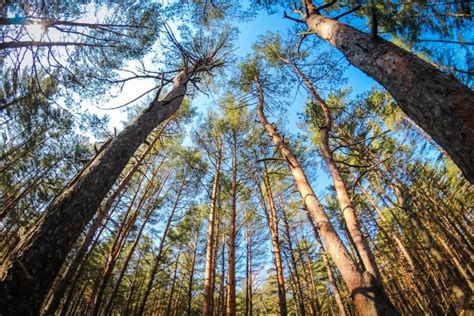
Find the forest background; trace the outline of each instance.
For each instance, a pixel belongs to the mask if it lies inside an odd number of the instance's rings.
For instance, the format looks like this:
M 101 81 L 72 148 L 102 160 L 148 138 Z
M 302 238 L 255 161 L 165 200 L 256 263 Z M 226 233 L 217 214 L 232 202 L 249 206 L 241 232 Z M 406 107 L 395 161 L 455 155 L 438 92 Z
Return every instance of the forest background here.
M 416 124 L 425 112 L 438 140 L 444 112 L 427 102 L 422 112 L 406 114 L 380 84 L 351 63 L 329 43 L 331 39 L 321 40 L 299 14 L 311 15 L 310 1 L 303 1 L 303 6 L 282 1 L 10 1 L 1 5 L 2 90 L 1 90 L 1 291 L 6 299 L 0 311 L 40 311 L 45 314 L 352 314 L 383 310 L 403 313 L 462 313 L 472 309 L 472 174 L 460 155 L 453 162 L 449 155 L 470 151 L 453 140 L 453 149 L 432 139 L 431 131 Z M 385 38 L 445 75 L 447 87 L 452 80 L 473 88 L 472 1 L 338 1 L 316 11 L 371 35 L 377 45 Z M 344 269 L 344 262 L 359 271 L 357 282 L 368 282 L 377 297 L 373 306 L 355 293 Z M 305 188 L 296 180 L 302 169 L 316 201 L 300 200 Z M 313 215 L 323 208 L 335 230 L 335 236 L 321 231 L 321 217 Z M 464 133 L 463 127 L 448 120 L 446 134 Z M 403 82 L 404 65 L 395 63 L 393 73 L 398 73 Z M 157 125 L 143 119 L 149 113 L 161 118 Z M 154 112 L 159 107 L 173 106 L 172 113 Z M 359 281 L 364 272 L 370 272 L 374 281 Z M 435 75 L 417 78 L 429 86 Z M 186 98 L 174 107 L 184 88 Z M 419 91 L 428 101 L 429 89 Z

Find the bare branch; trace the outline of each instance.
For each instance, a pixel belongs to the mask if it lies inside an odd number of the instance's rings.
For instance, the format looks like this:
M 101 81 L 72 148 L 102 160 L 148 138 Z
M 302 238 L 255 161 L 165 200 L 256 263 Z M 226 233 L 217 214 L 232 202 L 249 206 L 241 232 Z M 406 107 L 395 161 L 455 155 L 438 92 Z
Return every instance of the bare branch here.
M 355 7 L 354 8 L 343 13 L 331 19 L 336 20 L 337 20 L 356 11 L 360 9 L 363 6 L 359 5 Z
M 337 0 L 333 0 L 335 1 L 332 1 L 328 3 L 317 8 L 316 11 L 316 12 L 320 13 L 319 12 L 333 5 L 337 2 Z
M 298 23 L 302 23 L 304 24 L 307 23 L 303 20 L 300 20 L 292 17 L 286 14 L 288 13 L 284 12 L 284 18 L 294 21 Z
M 35 47 L 42 47 L 65 46 L 78 46 L 99 47 L 103 47 L 105 46 L 103 45 L 86 43 L 68 42 L 51 42 L 29 41 L 21 41 L 19 42 L 8 42 L 0 43 L 0 50 L 12 48 Z M 108 45 L 104 47 L 113 47 L 113 46 Z

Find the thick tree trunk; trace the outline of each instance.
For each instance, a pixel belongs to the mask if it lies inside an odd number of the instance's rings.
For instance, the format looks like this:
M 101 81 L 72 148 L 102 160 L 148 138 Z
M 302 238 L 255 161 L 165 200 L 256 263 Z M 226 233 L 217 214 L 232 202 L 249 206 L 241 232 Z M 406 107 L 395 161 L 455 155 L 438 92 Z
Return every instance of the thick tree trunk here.
M 207 236 L 206 255 L 205 277 L 204 282 L 204 297 L 203 316 L 211 316 L 213 311 L 212 310 L 213 286 L 212 285 L 213 258 L 214 234 L 216 210 L 217 210 L 217 202 L 219 186 L 220 174 L 220 168 L 222 157 L 222 145 L 219 141 L 218 150 L 214 178 L 211 196 L 211 204 L 209 213 L 208 230 Z
M 284 60 L 296 73 L 308 88 L 315 102 L 318 103 L 324 115 L 324 126 L 320 128 L 320 147 L 324 161 L 328 169 L 333 182 L 336 193 L 337 200 L 345 221 L 347 228 L 349 234 L 357 252 L 360 257 L 365 268 L 368 272 L 372 274 L 379 283 L 383 290 L 380 273 L 377 267 L 374 257 L 368 244 L 363 235 L 361 227 L 355 211 L 352 205 L 347 189 L 346 184 L 339 169 L 334 160 L 332 152 L 329 143 L 329 134 L 332 128 L 332 118 L 330 110 L 326 103 L 316 91 L 314 87 L 307 77 L 299 68 L 296 64 L 288 60 Z
M 10 315 L 17 314 L 29 315 L 37 313 L 68 253 L 89 221 L 133 154 L 144 141 L 154 128 L 177 111 L 185 95 L 188 76 L 186 72 L 182 71 L 175 77 L 172 91 L 161 101 L 155 100 L 151 106 L 146 110 L 129 126 L 122 131 L 84 172 L 79 180 L 73 183 L 57 197 L 45 211 L 43 216 L 39 221 L 18 244 L 16 248 L 3 263 L 0 269 L 0 314 Z
M 452 76 L 445 73 L 413 54 L 379 37 L 373 38 L 370 34 L 364 33 L 345 24 L 319 15 L 313 10 L 309 10 L 306 18 L 306 22 L 310 30 L 342 52 L 351 64 L 358 68 L 382 85 L 394 98 L 404 112 L 445 149 L 470 182 L 474 184 L 474 92 L 462 84 Z
M 104 219 L 107 214 L 107 210 L 103 209 L 99 213 L 94 220 L 89 229 L 79 249 L 76 253 L 61 279 L 57 283 L 52 290 L 53 291 L 51 301 L 43 315 L 54 315 L 54 312 L 57 310 L 64 295 L 73 278 L 74 274 L 86 253 L 89 247 L 92 242 L 96 232 L 102 223 Z
M 87 233 L 79 248 L 71 262 L 67 268 L 63 276 L 58 280 L 54 286 L 51 301 L 44 314 L 47 315 L 52 315 L 60 305 L 60 302 L 65 293 L 68 286 L 72 283 L 73 277 L 78 267 L 86 253 L 94 237 L 96 232 L 101 225 L 106 216 L 109 215 L 110 210 L 117 197 L 119 196 L 128 183 L 132 176 L 136 172 L 135 166 L 138 168 L 136 164 L 129 172 L 125 178 L 121 182 L 118 187 L 109 197 L 99 211 L 99 212 L 89 228 Z
M 355 264 L 334 228 L 323 208 L 316 196 L 298 160 L 286 143 L 282 139 L 274 126 L 268 122 L 263 112 L 264 102 L 263 89 L 259 78 L 257 76 L 256 80 L 258 93 L 258 115 L 259 119 L 283 157 L 287 160 L 298 190 L 302 198 L 303 203 L 307 208 L 327 246 L 329 252 L 344 279 L 358 309 L 362 315 L 397 315 L 399 314 L 383 291 L 380 291 L 376 285 L 376 281 L 369 274 L 361 273 L 357 268 Z

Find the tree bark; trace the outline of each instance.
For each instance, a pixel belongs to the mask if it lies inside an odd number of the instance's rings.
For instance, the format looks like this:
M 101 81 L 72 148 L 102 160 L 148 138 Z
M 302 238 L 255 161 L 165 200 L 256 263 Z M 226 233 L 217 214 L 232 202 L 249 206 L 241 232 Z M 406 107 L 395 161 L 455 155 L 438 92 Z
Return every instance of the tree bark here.
M 219 186 L 220 176 L 220 169 L 222 157 L 222 145 L 220 141 L 218 144 L 217 160 L 216 161 L 215 172 L 211 196 L 211 202 L 209 215 L 207 239 L 206 252 L 206 264 L 205 268 L 204 291 L 204 297 L 203 316 L 211 316 L 213 312 L 212 307 L 213 288 L 212 285 L 213 257 L 214 237 L 215 219 L 217 207 L 217 202 Z
M 30 315 L 38 312 L 44 300 L 68 253 L 87 224 L 91 219 L 98 208 L 100 203 L 112 186 L 133 154 L 144 141 L 154 128 L 177 111 L 185 95 L 189 74 L 185 71 L 181 71 L 175 78 L 173 82 L 173 88 L 163 100 L 154 100 L 151 106 L 140 114 L 131 125 L 124 129 L 83 173 L 80 178 L 65 189 L 51 204 L 45 211 L 44 215 L 19 243 L 15 249 L 3 263 L 0 269 L 0 295 L 2 299 L 0 303 L 0 313 L 7 315 L 17 314 Z
M 379 37 L 375 38 L 338 21 L 320 15 L 314 9 L 310 9 L 306 15 L 306 23 L 311 31 L 342 52 L 350 63 L 361 70 L 382 85 L 394 98 L 398 103 L 401 109 L 437 142 L 450 156 L 470 182 L 474 184 L 474 92 L 465 86 L 452 76 L 445 73 L 413 54 Z
M 397 315 L 399 314 L 384 292 L 379 290 L 375 284 L 376 282 L 370 275 L 360 272 L 348 252 L 334 228 L 321 204 L 317 198 L 298 160 L 286 143 L 282 139 L 274 126 L 268 122 L 263 111 L 264 105 L 264 98 L 263 89 L 260 80 L 257 76 L 255 77 L 258 93 L 258 116 L 260 121 L 282 155 L 287 161 L 290 169 L 303 202 L 307 208 L 328 248 L 329 252 L 347 285 L 353 299 L 359 311 L 363 315 Z
M 286 296 L 285 281 L 283 271 L 283 263 L 280 246 L 278 227 L 278 221 L 277 214 L 273 199 L 273 193 L 272 195 L 270 184 L 268 183 L 266 166 L 264 166 L 263 179 L 265 190 L 265 195 L 259 183 L 257 183 L 260 193 L 261 205 L 264 211 L 267 221 L 268 226 L 270 231 L 272 246 L 274 263 L 276 272 L 277 286 L 277 290 L 279 301 L 279 309 L 280 315 L 288 315 L 288 310 Z M 266 197 L 268 204 L 268 209 L 267 207 L 264 198 Z
M 191 269 L 190 274 L 188 286 L 187 311 L 187 316 L 191 316 L 192 312 L 193 287 L 194 283 L 194 278 L 196 259 L 199 240 L 199 229 L 196 233 L 196 238 L 194 242 L 192 253 L 191 265 Z
M 177 276 L 179 264 L 179 261 L 181 253 L 181 249 L 179 246 L 179 250 L 177 256 L 175 260 L 176 260 L 173 277 L 171 284 L 171 287 L 168 301 L 165 313 L 166 316 L 170 316 L 172 311 L 173 302 L 175 289 Z
M 380 284 L 382 291 L 383 289 L 380 273 L 376 264 L 375 259 L 369 246 L 363 235 L 360 223 L 357 217 L 355 210 L 352 205 L 347 189 L 346 184 L 338 167 L 334 160 L 332 151 L 329 144 L 329 134 L 332 128 L 332 118 L 330 109 L 326 103 L 316 91 L 314 87 L 307 77 L 299 68 L 296 64 L 288 60 L 282 60 L 292 68 L 308 88 L 315 102 L 318 103 L 324 115 L 324 125 L 320 129 L 320 148 L 326 165 L 333 182 L 336 193 L 337 200 L 347 227 L 348 232 L 354 244 L 355 249 L 360 257 L 365 268 Z
M 301 315 L 305 316 L 304 294 L 302 288 L 300 276 L 298 270 L 296 258 L 294 252 L 290 229 L 286 211 L 283 206 L 283 201 L 280 194 L 278 198 L 280 209 L 282 214 L 282 218 L 284 226 L 284 231 L 286 236 L 291 263 L 293 267 L 295 279 L 296 288 L 298 292 L 299 296 L 299 307 Z M 304 266 L 303 269 L 304 272 Z M 311 298 L 314 299 L 316 298 Z
M 138 217 L 141 207 L 147 197 L 147 193 L 152 189 L 153 182 L 149 181 L 138 203 L 133 212 L 131 212 L 133 206 L 137 195 L 141 190 L 142 181 L 147 177 L 143 176 L 137 187 L 135 194 L 131 200 L 115 236 L 113 240 L 112 245 L 108 253 L 98 287 L 94 293 L 95 294 L 94 299 L 92 315 L 95 316 L 99 315 L 102 304 L 102 299 L 109 281 L 111 277 L 117 261 L 118 260 L 133 226 L 134 226 Z
M 245 311 L 244 316 L 253 316 L 253 285 L 252 287 L 253 280 L 252 257 L 253 252 L 252 249 L 252 231 L 248 222 L 247 224 L 245 238 L 246 236 L 246 283 L 245 306 Z
M 149 277 L 145 290 L 140 302 L 137 313 L 138 315 L 142 315 L 144 313 L 147 301 L 150 293 L 153 287 L 153 284 L 164 252 L 165 242 L 169 232 L 171 228 L 171 224 L 173 220 L 176 213 L 182 192 L 186 183 L 185 175 L 178 189 L 172 208 L 171 212 L 166 222 L 162 235 L 159 247 L 157 254 L 154 259 L 152 270 Z
M 232 154 L 232 169 L 231 192 L 231 208 L 229 234 L 229 245 L 228 268 L 227 289 L 227 293 L 226 316 L 236 316 L 236 240 L 236 232 L 237 200 L 237 140 L 235 134 L 233 135 Z

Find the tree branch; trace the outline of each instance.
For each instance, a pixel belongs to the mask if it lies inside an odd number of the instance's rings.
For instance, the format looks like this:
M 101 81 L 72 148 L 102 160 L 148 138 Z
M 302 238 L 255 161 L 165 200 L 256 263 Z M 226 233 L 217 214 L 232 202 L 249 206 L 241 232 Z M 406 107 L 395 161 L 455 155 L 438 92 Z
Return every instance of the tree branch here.
M 286 14 L 288 13 L 284 12 L 284 18 L 291 20 L 298 23 L 303 23 L 303 24 L 307 23 L 305 21 L 294 18 Z
M 42 17 L 32 19 L 24 17 L 15 17 L 13 18 L 0 18 L 0 25 L 25 25 L 40 24 L 47 28 L 53 26 L 59 25 L 68 26 L 82 27 L 95 28 L 114 27 L 129 28 L 143 28 L 145 27 L 137 25 L 115 24 L 111 24 L 89 23 L 75 22 L 59 20 L 52 20 L 45 18 L 40 18 Z
M 316 11 L 316 12 L 320 13 L 319 12 L 333 5 L 337 2 L 337 0 L 333 0 L 335 1 L 332 1 L 328 3 L 317 8 Z
M 343 13 L 331 19 L 336 20 L 337 20 L 341 18 L 358 10 L 363 6 L 359 5 L 355 7 L 354 8 Z
M 103 45 L 86 43 L 66 42 L 50 42 L 30 41 L 22 41 L 18 42 L 8 42 L 0 43 L 0 50 L 2 50 L 12 48 L 35 47 L 43 47 L 64 46 L 78 46 L 99 47 L 103 47 L 105 46 Z M 108 45 L 104 47 L 113 47 Z

